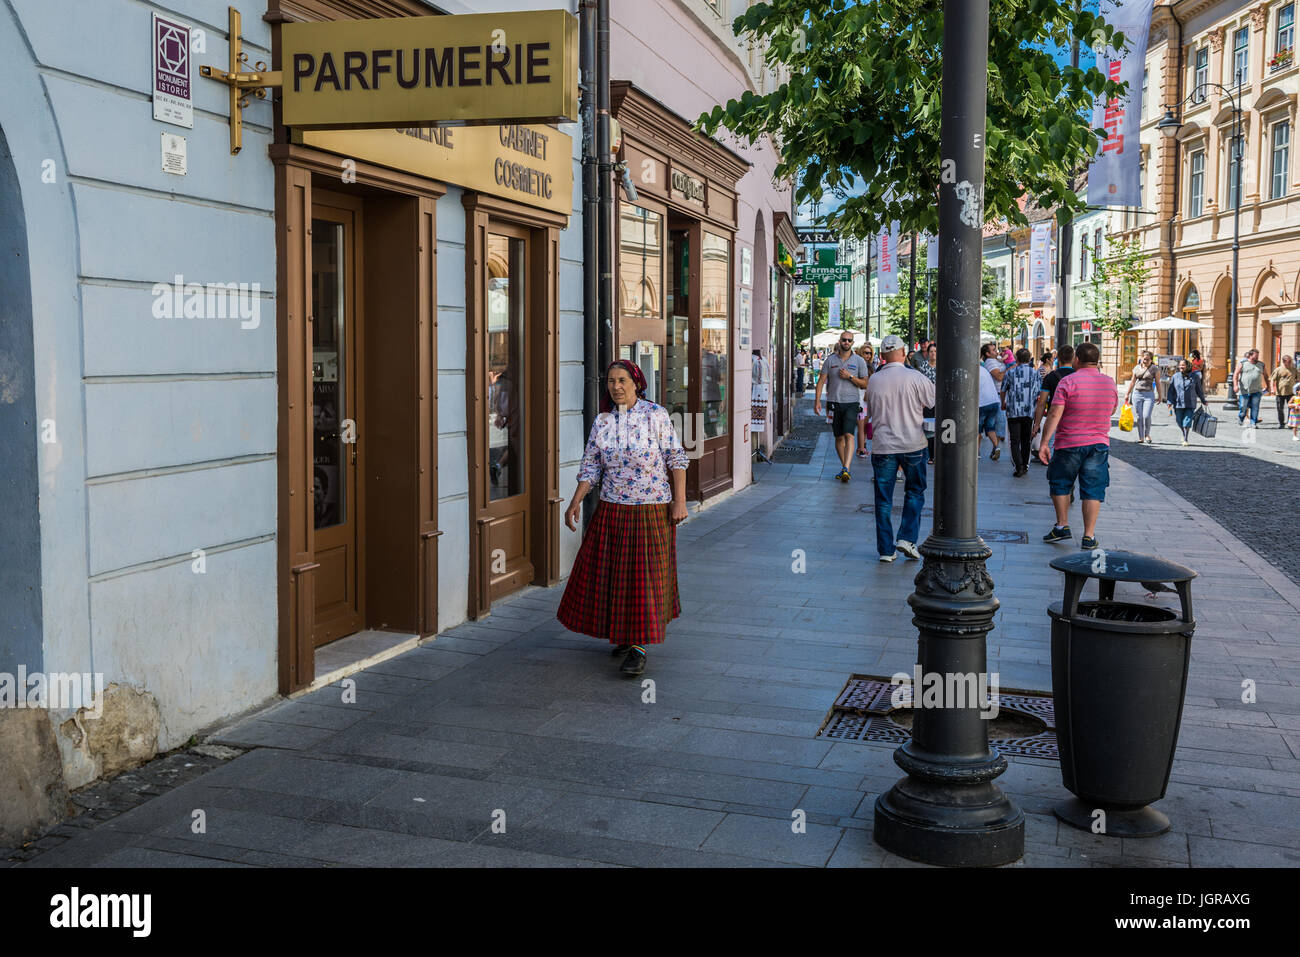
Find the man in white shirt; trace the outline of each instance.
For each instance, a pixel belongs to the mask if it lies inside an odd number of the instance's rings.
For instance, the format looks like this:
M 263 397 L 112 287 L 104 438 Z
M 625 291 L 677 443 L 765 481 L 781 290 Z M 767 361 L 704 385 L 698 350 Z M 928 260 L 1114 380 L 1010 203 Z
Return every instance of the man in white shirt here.
M 994 377 L 986 366 L 981 364 L 978 369 L 980 379 L 979 398 L 979 433 L 987 436 L 992 445 L 990 459 L 996 461 L 1000 455 L 999 441 L 997 433 L 998 413 L 1001 407 L 1001 396 Z
M 905 346 L 900 337 L 888 334 L 881 343 L 880 352 L 883 364 L 871 378 L 867 387 L 867 400 L 873 427 L 872 465 L 874 476 L 874 507 L 879 561 L 892 563 L 900 552 L 912 560 L 921 558 L 916 543 L 919 537 L 921 514 L 925 499 L 927 443 L 923 427 L 924 410 L 935 405 L 935 385 L 927 376 L 904 364 Z M 905 492 L 902 519 L 896 540 L 892 524 L 892 498 L 900 466 L 904 474 Z

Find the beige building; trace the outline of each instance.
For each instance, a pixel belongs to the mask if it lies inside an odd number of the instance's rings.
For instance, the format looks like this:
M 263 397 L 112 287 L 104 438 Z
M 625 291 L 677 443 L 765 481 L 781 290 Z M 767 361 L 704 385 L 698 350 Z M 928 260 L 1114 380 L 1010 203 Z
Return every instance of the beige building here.
M 1142 134 L 1142 208 L 1111 211 L 1107 236 L 1140 237 L 1154 266 L 1142 299 L 1140 318 L 1145 321 L 1173 314 L 1205 322 L 1212 328 L 1192 333 L 1133 333 L 1105 340 L 1104 365 L 1123 376 L 1134 366 L 1140 348 L 1177 356 L 1198 348 L 1209 365 L 1208 385 L 1219 386 L 1227 378 L 1234 214 L 1232 142 L 1235 119 L 1232 99 L 1239 100 L 1243 152 L 1240 196 L 1237 357 L 1255 346 L 1271 370 L 1282 352 L 1300 352 L 1300 324 L 1275 321 L 1300 307 L 1300 165 L 1293 156 L 1300 74 L 1295 53 L 1297 0 L 1248 3 L 1240 0 L 1177 0 L 1157 4 L 1153 14 L 1144 83 Z M 1182 125 L 1174 137 L 1156 127 L 1168 109 Z

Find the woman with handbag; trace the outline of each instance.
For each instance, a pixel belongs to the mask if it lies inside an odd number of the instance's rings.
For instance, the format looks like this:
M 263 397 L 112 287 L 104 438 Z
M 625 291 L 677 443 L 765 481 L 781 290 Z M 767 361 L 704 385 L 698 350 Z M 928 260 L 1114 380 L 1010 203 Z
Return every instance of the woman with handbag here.
M 1143 351 L 1139 363 L 1133 370 L 1124 403 L 1129 404 L 1136 391 L 1136 400 L 1133 405 L 1138 435 L 1138 442 L 1150 444 L 1153 442 L 1150 432 L 1152 415 L 1155 405 L 1160 402 L 1162 393 L 1159 367 L 1154 364 L 1154 354 L 1149 351 Z
M 1202 408 L 1207 404 L 1201 381 L 1201 376 L 1193 370 L 1188 360 L 1182 358 L 1178 363 L 1178 368 L 1169 381 L 1166 400 L 1172 409 L 1176 421 L 1183 433 L 1182 446 L 1190 446 L 1189 435 L 1192 428 L 1198 398 Z
M 676 526 L 686 519 L 685 483 L 688 459 L 666 409 L 644 398 L 648 384 L 638 365 L 628 360 L 617 360 L 607 369 L 606 389 L 580 465 L 577 488 L 565 514 L 566 525 L 575 532 L 581 503 L 593 486 L 600 485 L 600 500 L 575 560 L 556 618 L 568 629 L 612 643 L 615 654 L 626 654 L 620 670 L 626 676 L 640 675 L 645 670 L 646 645 L 664 642 L 667 624 L 681 613 L 676 568 Z

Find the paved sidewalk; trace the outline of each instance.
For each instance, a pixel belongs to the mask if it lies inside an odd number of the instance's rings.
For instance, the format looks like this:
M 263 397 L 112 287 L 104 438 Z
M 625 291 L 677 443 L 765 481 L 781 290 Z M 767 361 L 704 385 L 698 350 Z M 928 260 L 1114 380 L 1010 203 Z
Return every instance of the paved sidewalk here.
M 823 436 L 809 465 L 761 466 L 758 483 L 694 515 L 678 534 L 684 616 L 671 626 L 667 643 L 652 650 L 644 681 L 621 678 L 606 645 L 567 632 L 553 618 L 563 588 L 530 590 L 497 605 L 493 614 L 357 676 L 355 704 L 338 685 L 274 707 L 215 736 L 217 742 L 255 749 L 34 859 L 28 866 L 687 865 L 918 866 L 882 851 L 871 839 L 873 801 L 900 776 L 891 746 L 828 741 L 815 734 L 849 674 L 911 671 L 917 638 L 906 602 L 917 565 L 876 562 L 865 461 L 847 486 L 834 481 L 829 436 Z M 1173 820 L 1173 832 L 1152 840 L 1111 839 L 1058 825 L 1050 807 L 1067 797 L 1055 762 L 1013 756 L 1001 783 L 1027 813 L 1026 866 L 1300 865 L 1300 589 L 1184 500 L 1122 461 L 1113 461 L 1111 493 L 1098 530 L 1103 546 L 1169 554 L 1201 571 L 1194 585 L 1197 631 L 1177 762 L 1162 810 Z M 979 463 L 981 529 L 1026 533 L 1027 544 L 994 543 L 990 568 L 1001 604 L 989 642 L 989 662 L 1004 687 L 1050 690 L 1048 604 L 1059 596 L 1062 578 L 1046 564 L 1068 546 L 1040 542 L 1052 519 L 1042 468 L 1013 480 L 1007 456 Z M 1256 682 L 1258 703 L 1241 702 L 1245 679 Z M 791 829 L 794 810 L 807 812 L 806 833 Z M 204 811 L 206 833 L 193 833 L 194 811 Z

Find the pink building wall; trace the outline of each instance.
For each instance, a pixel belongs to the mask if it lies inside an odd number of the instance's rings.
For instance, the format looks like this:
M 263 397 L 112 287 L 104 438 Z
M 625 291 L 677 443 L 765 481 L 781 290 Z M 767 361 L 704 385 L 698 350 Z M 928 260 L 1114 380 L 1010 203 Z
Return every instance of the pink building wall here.
M 699 4 L 681 0 L 615 0 L 611 5 L 610 59 L 612 80 L 627 80 L 690 122 L 712 108 L 757 87 L 736 46 L 727 44 L 695 13 Z M 737 220 L 732 319 L 733 387 L 736 395 L 733 428 L 733 473 L 735 489 L 750 484 L 753 443 L 759 435 L 749 436 L 751 380 L 750 352 L 739 348 L 742 248 L 749 248 L 753 266 L 750 290 L 753 304 L 751 348 L 760 348 L 775 368 L 774 355 L 769 339 L 770 299 L 768 269 L 774 261 L 774 212 L 791 210 L 791 192 L 776 185 L 773 173 L 779 159 L 769 139 L 749 146 L 727 135 L 719 141 L 753 165 L 738 184 Z M 756 224 L 761 214 L 763 251 L 755 248 Z M 768 444 L 771 448 L 772 414 L 769 410 Z M 729 20 L 722 28 L 729 33 Z

